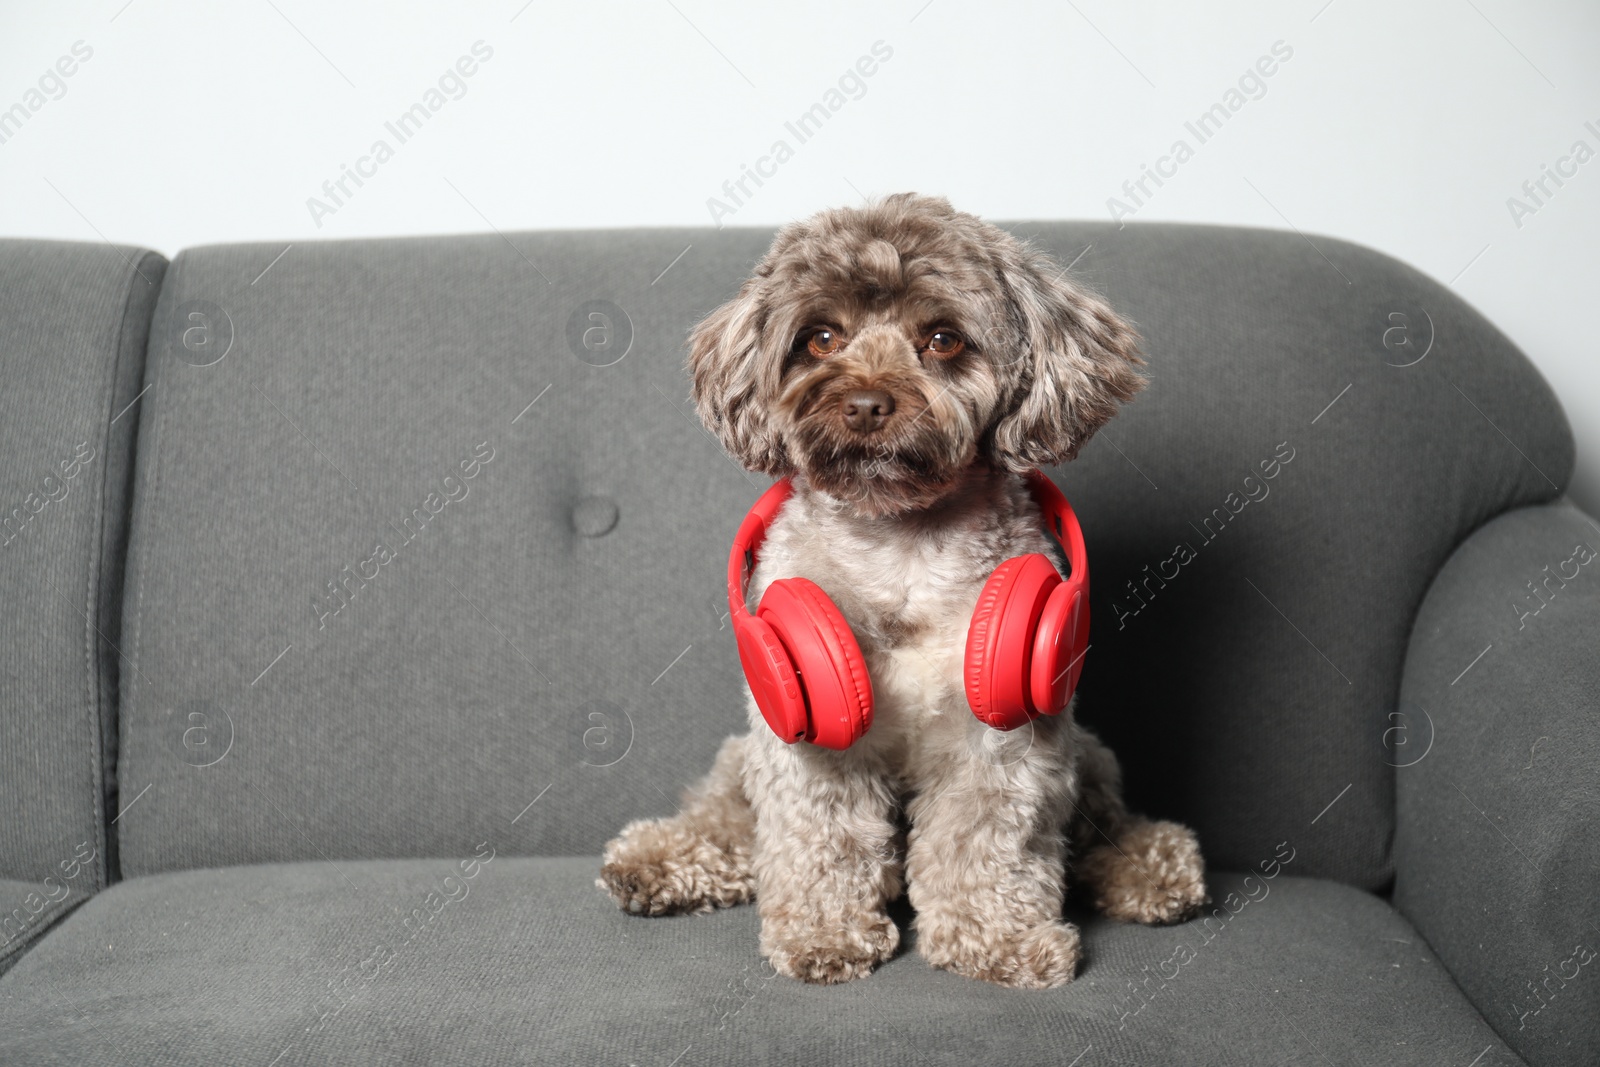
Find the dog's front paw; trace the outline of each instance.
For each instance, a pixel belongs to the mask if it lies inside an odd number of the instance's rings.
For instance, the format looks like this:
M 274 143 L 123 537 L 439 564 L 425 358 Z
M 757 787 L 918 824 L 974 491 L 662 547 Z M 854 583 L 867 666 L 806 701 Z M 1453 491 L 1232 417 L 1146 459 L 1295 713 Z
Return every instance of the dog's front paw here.
M 755 885 L 747 854 L 727 852 L 696 832 L 673 824 L 672 819 L 641 820 L 628 825 L 621 835 L 607 845 L 597 886 L 609 893 L 622 909 L 634 914 L 653 916 L 694 912 L 709 912 L 717 907 L 728 907 L 750 900 Z
M 1170 924 L 1193 918 L 1209 900 L 1204 881 L 1204 864 L 1194 833 L 1189 829 L 1174 822 L 1138 820 L 1119 833 L 1115 844 L 1102 844 L 1090 850 L 1080 865 L 1081 876 L 1091 889 L 1096 909 L 1111 919 L 1149 924 Z
M 1070 982 L 1075 975 L 1080 952 L 1080 935 L 1075 925 L 1060 921 L 1051 921 L 1029 929 L 1011 932 L 988 929 L 981 926 L 940 932 L 930 937 L 919 928 L 918 948 L 929 963 L 965 976 L 1009 987 L 1039 989 L 1056 987 Z
M 879 964 L 892 956 L 899 943 L 899 929 L 887 915 L 874 915 L 830 929 L 770 921 L 764 923 L 762 932 L 763 952 L 779 973 L 813 984 L 836 984 L 867 976 Z

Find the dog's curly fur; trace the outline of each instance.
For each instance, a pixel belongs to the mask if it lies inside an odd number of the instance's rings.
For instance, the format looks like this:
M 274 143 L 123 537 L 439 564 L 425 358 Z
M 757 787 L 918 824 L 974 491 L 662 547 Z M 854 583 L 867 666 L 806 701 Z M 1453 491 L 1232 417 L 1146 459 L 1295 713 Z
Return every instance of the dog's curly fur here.
M 845 751 L 782 743 L 746 694 L 751 733 L 726 740 L 708 777 L 686 792 L 677 816 L 632 822 L 605 850 L 599 883 L 626 911 L 648 915 L 702 911 L 758 900 L 762 953 L 784 974 L 822 984 L 862 977 L 895 952 L 900 935 L 885 906 L 908 888 L 920 953 L 933 965 L 1012 987 L 1050 987 L 1072 980 L 1080 953 L 1078 930 L 1063 918 L 1068 853 L 1093 905 L 1112 919 L 1164 924 L 1192 916 L 1206 900 L 1203 861 L 1191 830 L 1126 812 L 1116 758 L 1067 711 L 1007 733 L 990 729 L 969 711 L 961 678 L 967 625 L 985 580 L 1004 559 L 1033 551 L 1061 559 L 1019 474 L 1068 460 L 1141 386 L 1137 335 L 1102 299 L 1067 279 L 1047 256 L 940 199 L 901 193 L 861 209 L 834 209 L 784 228 L 735 299 L 712 313 L 692 333 L 689 365 L 698 413 L 734 457 L 751 470 L 793 479 L 795 489 L 770 528 L 749 592 L 753 605 L 773 580 L 801 575 L 819 584 L 847 618 L 865 657 L 876 703 L 871 731 Z M 863 389 L 889 395 L 891 410 L 880 420 L 849 419 L 845 405 Z M 824 352 L 807 342 L 819 327 L 832 332 Z

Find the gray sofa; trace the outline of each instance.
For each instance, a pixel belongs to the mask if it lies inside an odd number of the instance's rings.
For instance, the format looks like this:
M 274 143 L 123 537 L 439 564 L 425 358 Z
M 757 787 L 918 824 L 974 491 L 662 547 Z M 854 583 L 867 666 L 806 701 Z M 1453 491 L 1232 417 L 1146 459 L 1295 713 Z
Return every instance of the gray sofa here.
M 1600 1063 L 1600 657 L 1600 527 L 1563 498 L 1574 447 L 1557 399 L 1514 345 L 1445 287 L 1382 254 L 1334 240 L 1230 228 L 1025 222 L 1010 227 L 1052 251 L 1142 327 L 1152 386 L 1056 477 L 1082 516 L 1094 570 L 1094 633 L 1078 709 L 1121 754 L 1133 804 L 1198 828 L 1217 903 L 1202 921 L 1162 929 L 1110 924 L 1073 907 L 1088 953 L 1077 981 L 1053 992 L 1012 992 L 930 969 L 909 948 L 861 983 L 815 988 L 774 976 L 759 958 L 753 908 L 665 920 L 624 916 L 593 884 L 601 844 L 631 817 L 662 813 L 744 718 L 720 578 L 733 527 L 764 484 L 729 461 L 693 418 L 681 362 L 687 329 L 734 290 L 772 236 L 764 230 L 632 230 L 197 248 L 172 260 L 133 247 L 0 242 L 0 803 L 0 1064 L 745 1064 L 761 1062 L 1152 1064 L 1293 1063 L 1578 1065 Z

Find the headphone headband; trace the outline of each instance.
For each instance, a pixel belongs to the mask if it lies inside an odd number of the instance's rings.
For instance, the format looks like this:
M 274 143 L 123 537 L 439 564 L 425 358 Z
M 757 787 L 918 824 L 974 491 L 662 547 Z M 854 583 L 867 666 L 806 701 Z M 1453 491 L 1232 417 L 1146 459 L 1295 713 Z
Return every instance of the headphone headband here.
M 1084 597 L 1087 602 L 1089 573 L 1085 540 L 1074 510 L 1057 485 L 1038 468 L 1026 472 L 1024 478 L 1035 501 L 1041 509 L 1046 520 L 1046 531 L 1061 545 L 1070 570 L 1064 581 L 1080 586 Z
M 730 611 L 736 616 L 750 614 L 747 604 L 748 585 L 755 568 L 756 555 L 765 539 L 770 525 L 793 491 L 792 479 L 784 478 L 770 486 L 755 503 L 740 524 L 730 552 L 727 579 Z M 1060 544 L 1068 562 L 1069 572 L 1066 581 L 1080 585 L 1086 602 L 1088 594 L 1088 571 L 1085 541 L 1072 507 L 1055 483 L 1039 469 L 1032 469 L 1023 476 L 1031 495 L 1043 513 L 1046 532 Z
M 768 528 L 778 511 L 791 494 L 793 487 L 790 478 L 784 478 L 770 486 L 751 508 L 739 526 L 730 552 L 727 579 L 730 610 L 734 616 L 749 615 L 746 600 L 749 580 L 754 571 L 756 553 L 766 537 Z

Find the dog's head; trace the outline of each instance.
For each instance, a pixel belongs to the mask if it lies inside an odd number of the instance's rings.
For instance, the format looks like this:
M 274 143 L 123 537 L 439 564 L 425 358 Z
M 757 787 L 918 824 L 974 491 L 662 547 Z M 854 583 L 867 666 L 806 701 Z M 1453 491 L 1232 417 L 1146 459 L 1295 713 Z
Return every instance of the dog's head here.
M 899 193 L 862 209 L 832 209 L 784 228 L 736 297 L 703 320 L 690 335 L 692 392 L 701 418 L 734 457 L 748 468 L 779 477 L 801 472 L 812 486 L 844 500 L 864 515 L 887 515 L 929 506 L 954 485 L 965 468 L 979 462 L 1018 472 L 1067 460 L 1145 383 L 1138 372 L 1137 334 L 1100 298 L 1070 282 L 1051 259 L 975 216 L 956 211 L 944 199 Z

